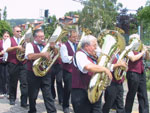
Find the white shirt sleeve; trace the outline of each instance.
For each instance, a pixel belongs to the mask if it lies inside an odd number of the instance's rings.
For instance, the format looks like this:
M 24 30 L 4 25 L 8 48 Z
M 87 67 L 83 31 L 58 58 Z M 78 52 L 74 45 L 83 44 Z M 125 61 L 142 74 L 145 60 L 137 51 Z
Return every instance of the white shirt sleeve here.
M 68 52 L 67 48 L 65 44 L 63 44 L 60 49 L 60 53 L 61 57 L 63 63 L 67 63 L 71 64 L 72 62 L 72 60 L 73 56 L 69 56 L 68 53 Z
M 92 63 L 91 60 L 90 62 L 86 54 L 80 51 L 79 50 L 76 54 L 76 62 L 79 69 L 82 73 L 88 73 L 88 71 L 84 69 L 85 66 Z
M 131 50 L 128 54 L 128 56 L 134 56 L 133 50 L 132 52 Z
M 28 54 L 34 53 L 34 49 L 31 43 L 27 43 L 25 51 L 25 58 L 28 59 L 27 55 L 28 57 Z
M 11 42 L 10 38 L 9 39 L 8 37 L 4 43 L 4 51 L 6 51 L 10 46 L 11 48 Z

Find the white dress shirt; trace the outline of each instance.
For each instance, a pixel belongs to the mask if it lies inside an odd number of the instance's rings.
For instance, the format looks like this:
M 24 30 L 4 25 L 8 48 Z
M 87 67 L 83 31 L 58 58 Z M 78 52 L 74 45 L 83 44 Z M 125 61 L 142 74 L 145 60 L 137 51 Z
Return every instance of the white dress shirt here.
M 10 38 L 7 38 L 5 42 L 5 44 L 4 51 L 6 51 L 10 46 L 11 48 L 11 42 Z M 14 37 L 13 37 L 15 40 L 18 45 L 17 40 L 18 38 Z M 19 37 L 19 42 L 20 42 L 20 38 Z
M 62 44 L 60 49 L 60 53 L 61 57 L 63 63 L 67 63 L 71 64 L 72 62 L 72 60 L 73 56 L 69 56 L 68 54 L 68 50 L 65 44 Z M 75 50 L 72 42 L 68 40 L 68 44 L 69 43 L 71 47 L 75 54 Z
M 34 53 L 34 49 L 32 43 L 27 43 L 25 51 L 25 58 L 28 59 L 27 55 L 28 57 L 28 54 Z M 40 48 L 38 44 L 37 48 L 38 46 L 38 48 L 40 52 Z M 34 43 L 37 43 L 35 40 Z
M 83 73 L 88 73 L 88 70 L 85 70 L 84 67 L 89 64 L 92 63 L 94 63 L 90 61 L 87 56 L 84 52 L 78 51 L 76 54 L 76 64 L 75 63 L 74 58 L 73 60 L 73 64 L 77 67 L 78 66 L 78 69 Z M 112 64 L 108 63 L 107 66 L 112 73 L 113 69 L 114 64 Z M 97 55 L 100 55 L 98 56 L 102 55 L 99 53 L 101 53 L 101 49 L 99 48 L 97 49 L 96 50 Z M 83 48 L 82 51 L 84 51 Z M 75 65 L 78 64 L 77 65 L 77 66 Z

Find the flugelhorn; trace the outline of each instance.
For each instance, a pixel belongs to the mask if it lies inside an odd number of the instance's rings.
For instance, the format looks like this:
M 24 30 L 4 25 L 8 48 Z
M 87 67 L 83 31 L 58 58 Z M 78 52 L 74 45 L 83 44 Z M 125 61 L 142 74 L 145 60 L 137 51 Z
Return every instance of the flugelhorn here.
M 21 47 L 25 48 L 26 42 L 25 40 L 28 38 L 31 38 L 32 36 L 32 28 L 30 27 L 23 36 L 20 41 L 19 46 L 23 46 Z M 24 61 L 25 59 L 25 51 L 23 51 L 17 50 L 16 53 L 16 58 L 20 61 Z
M 54 32 L 50 38 L 48 43 L 47 43 L 41 52 L 49 52 L 50 56 L 50 60 L 47 59 L 43 57 L 38 58 L 38 59 L 33 62 L 33 66 L 32 68 L 35 75 L 41 77 L 45 76 L 48 71 L 49 71 L 51 67 L 57 59 L 59 56 L 59 51 L 58 54 L 54 54 L 54 50 L 50 48 L 50 44 L 49 42 L 54 42 L 56 43 L 60 40 L 66 35 L 68 34 L 69 30 L 68 31 L 67 26 L 65 26 L 58 24 Z

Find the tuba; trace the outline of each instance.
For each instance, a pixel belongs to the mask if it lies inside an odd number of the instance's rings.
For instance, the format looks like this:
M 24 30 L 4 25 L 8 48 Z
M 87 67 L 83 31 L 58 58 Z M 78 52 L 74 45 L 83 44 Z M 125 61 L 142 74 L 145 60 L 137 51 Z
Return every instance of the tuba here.
M 31 38 L 32 36 L 32 31 L 31 27 L 30 27 L 23 36 L 20 41 L 19 45 L 23 47 L 24 48 L 25 48 L 26 42 L 25 40 Z M 25 59 L 25 53 L 26 52 L 22 51 L 17 50 L 16 53 L 16 58 L 20 61 L 24 61 Z
M 107 67 L 110 68 L 110 65 L 108 64 L 112 63 L 113 59 L 115 59 L 111 56 L 119 50 L 120 50 L 120 51 L 124 49 L 125 45 L 125 41 L 123 37 L 119 32 L 112 30 L 106 30 L 102 32 L 98 38 L 98 43 L 101 48 L 101 52 L 102 52 L 99 58 L 98 59 L 98 65 L 101 66 Z M 97 73 L 93 75 L 90 81 L 88 89 L 88 98 L 91 103 L 94 103 L 98 101 L 103 90 L 105 90 L 108 85 L 110 85 L 111 80 L 106 75 L 103 71 L 102 73 Z
M 33 71 L 36 76 L 41 77 L 45 76 L 46 74 L 57 59 L 59 56 L 59 51 L 58 54 L 55 55 L 54 52 L 54 50 L 50 48 L 50 43 L 47 43 L 44 47 L 42 51 L 40 52 L 49 52 L 50 56 L 50 60 L 47 59 L 43 57 L 39 58 L 33 62 L 33 68 L 32 66 Z M 55 42 L 55 43 L 57 42 L 66 35 L 67 35 L 68 31 L 67 27 L 63 26 L 58 24 L 54 32 L 51 37 L 50 36 L 49 42 Z
M 143 45 L 141 41 L 142 40 L 136 39 L 138 38 L 134 38 L 130 40 L 129 41 L 130 44 L 127 46 L 125 48 L 120 55 L 118 61 L 117 62 L 121 61 L 119 60 L 124 60 L 128 65 L 129 57 L 128 59 L 127 55 L 129 52 L 134 50 L 135 51 L 141 51 L 143 47 L 142 48 Z M 126 72 L 124 68 L 122 67 L 117 67 L 114 71 L 114 76 L 116 80 L 121 80 L 123 76 L 127 75 L 126 74 Z

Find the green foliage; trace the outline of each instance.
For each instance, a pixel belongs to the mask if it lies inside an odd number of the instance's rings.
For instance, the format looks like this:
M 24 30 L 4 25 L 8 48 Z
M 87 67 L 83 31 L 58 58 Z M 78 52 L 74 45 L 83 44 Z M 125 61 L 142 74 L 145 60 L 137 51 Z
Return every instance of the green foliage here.
M 150 23 L 150 6 L 147 6 L 143 8 L 143 9 L 138 12 L 138 20 L 141 21 L 142 21 Z
M 80 14 L 79 24 L 83 27 L 86 28 L 90 29 L 95 36 L 97 36 L 99 32 L 100 33 L 102 29 L 113 29 L 114 25 L 116 22 L 117 10 L 123 5 L 119 4 L 121 3 L 117 4 L 117 0 L 91 0 L 87 1 L 83 4 L 85 5 L 81 13 Z
M 28 22 L 31 23 L 35 21 L 35 19 L 9 19 L 11 20 L 7 20 L 10 24 L 12 27 L 19 25 L 24 24 Z M 39 19 L 38 21 L 40 21 Z
M 68 12 L 64 15 L 67 16 L 79 15 L 79 13 L 81 12 L 77 11 L 72 11 Z
M 56 17 L 57 16 L 49 16 L 49 19 L 51 19 L 51 23 L 49 23 L 43 26 L 44 28 L 45 37 L 48 38 L 52 35 L 56 27 L 55 25 L 57 20 Z
M 9 32 L 12 37 L 12 29 L 8 22 L 7 22 L 3 20 L 1 20 L 0 23 L 0 38 L 1 38 L 4 32 L 7 31 Z

